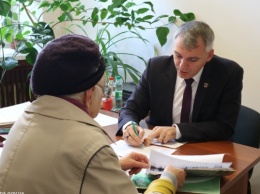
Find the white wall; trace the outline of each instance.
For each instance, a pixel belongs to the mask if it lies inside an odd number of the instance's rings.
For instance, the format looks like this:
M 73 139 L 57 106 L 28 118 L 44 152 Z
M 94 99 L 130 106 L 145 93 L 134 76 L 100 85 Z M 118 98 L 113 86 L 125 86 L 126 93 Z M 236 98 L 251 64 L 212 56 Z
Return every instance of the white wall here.
M 179 9 L 184 12 L 192 12 L 196 15 L 196 19 L 205 21 L 211 26 L 215 33 L 216 38 L 215 43 L 215 54 L 234 60 L 244 68 L 244 86 L 242 94 L 242 104 L 250 107 L 260 112 L 260 85 L 258 79 L 260 76 L 260 63 L 258 57 L 260 50 L 260 39 L 258 36 L 260 33 L 260 13 L 259 9 L 260 5 L 260 0 L 227 0 L 164 0 L 150 0 L 154 5 L 155 10 L 157 14 L 171 14 L 173 9 Z M 172 28 L 172 32 L 169 37 L 167 45 L 162 48 L 161 49 L 153 31 L 149 31 L 144 36 L 150 41 L 151 45 L 145 46 L 144 44 L 131 41 L 124 45 L 119 46 L 117 49 L 125 49 L 129 52 L 135 52 L 147 59 L 155 55 L 153 48 L 159 49 L 159 55 L 172 54 L 173 43 L 172 36 L 174 29 L 174 25 Z M 137 62 L 129 59 L 133 66 L 143 71 L 145 67 L 144 67 Z M 85 5 L 89 5 L 92 0 L 87 0 Z M 93 33 L 93 29 L 89 29 L 90 34 L 94 37 Z

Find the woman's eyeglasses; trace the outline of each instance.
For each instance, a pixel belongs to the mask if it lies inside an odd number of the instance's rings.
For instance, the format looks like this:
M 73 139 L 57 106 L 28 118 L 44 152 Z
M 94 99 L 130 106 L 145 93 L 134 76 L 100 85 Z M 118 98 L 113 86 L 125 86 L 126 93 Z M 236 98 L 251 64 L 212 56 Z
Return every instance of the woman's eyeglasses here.
M 109 98 L 111 96 L 112 92 L 112 88 L 107 85 L 103 86 L 102 86 L 98 84 L 96 84 L 99 88 L 100 86 L 101 91 L 102 89 L 103 95 L 105 95 L 106 98 Z

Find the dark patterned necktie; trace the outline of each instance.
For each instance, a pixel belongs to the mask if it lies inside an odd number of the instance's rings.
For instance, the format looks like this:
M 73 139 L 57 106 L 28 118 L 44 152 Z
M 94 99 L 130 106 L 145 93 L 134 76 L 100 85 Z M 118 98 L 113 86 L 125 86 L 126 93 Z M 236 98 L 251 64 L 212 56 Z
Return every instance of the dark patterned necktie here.
M 185 79 L 186 85 L 183 95 L 183 99 L 181 113 L 181 120 L 182 124 L 184 122 L 189 122 L 189 118 L 191 109 L 192 90 L 191 86 L 194 80 L 195 79 L 191 78 L 189 79 Z

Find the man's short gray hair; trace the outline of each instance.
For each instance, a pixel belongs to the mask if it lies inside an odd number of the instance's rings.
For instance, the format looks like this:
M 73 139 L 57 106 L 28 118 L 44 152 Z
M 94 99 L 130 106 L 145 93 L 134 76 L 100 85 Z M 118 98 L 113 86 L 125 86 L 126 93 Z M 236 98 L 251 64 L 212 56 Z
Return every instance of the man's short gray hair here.
M 213 48 L 214 38 L 215 38 L 213 30 L 211 29 L 209 25 L 204 22 L 200 21 L 189 21 L 191 22 L 187 22 L 180 26 L 175 33 L 174 37 L 175 39 L 179 36 L 182 36 L 184 45 L 189 49 L 192 49 L 197 48 L 197 40 L 200 36 L 201 37 L 206 47 L 206 50 L 207 52 Z

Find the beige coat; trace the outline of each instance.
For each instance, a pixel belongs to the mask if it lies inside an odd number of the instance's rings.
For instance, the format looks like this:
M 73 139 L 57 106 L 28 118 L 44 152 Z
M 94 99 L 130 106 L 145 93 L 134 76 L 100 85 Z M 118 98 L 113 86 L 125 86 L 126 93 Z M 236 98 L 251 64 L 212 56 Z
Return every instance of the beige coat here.
M 83 111 L 71 103 L 59 98 L 50 96 L 42 96 L 28 107 L 25 112 L 14 125 L 11 130 L 5 145 L 0 161 L 0 192 L 23 192 L 26 194 L 86 194 L 133 194 L 137 193 L 133 183 L 121 169 L 116 155 L 109 145 L 108 136 L 95 121 L 91 118 Z

